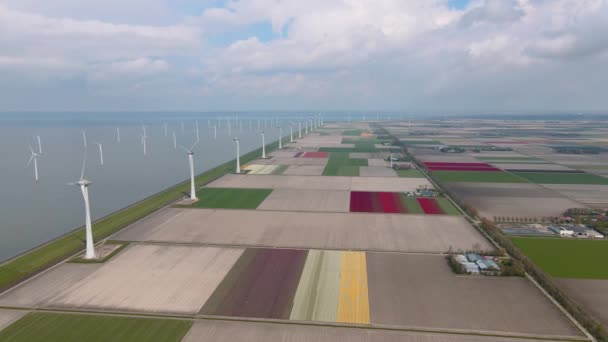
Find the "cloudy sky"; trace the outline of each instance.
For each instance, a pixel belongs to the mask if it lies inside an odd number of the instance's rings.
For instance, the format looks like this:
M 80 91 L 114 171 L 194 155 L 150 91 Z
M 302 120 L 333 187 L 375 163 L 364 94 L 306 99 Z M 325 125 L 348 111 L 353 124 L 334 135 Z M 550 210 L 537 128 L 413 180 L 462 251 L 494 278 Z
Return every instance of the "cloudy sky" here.
M 0 111 L 27 110 L 245 110 L 318 109 L 479 111 L 608 110 L 608 0 L 240 0 L 0 0 Z

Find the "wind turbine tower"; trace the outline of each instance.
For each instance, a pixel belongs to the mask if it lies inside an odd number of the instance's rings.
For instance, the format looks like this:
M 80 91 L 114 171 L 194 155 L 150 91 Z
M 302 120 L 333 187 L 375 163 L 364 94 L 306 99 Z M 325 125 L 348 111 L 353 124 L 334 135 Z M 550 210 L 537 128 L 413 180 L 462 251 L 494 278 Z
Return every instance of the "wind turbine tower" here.
M 191 200 L 195 200 L 197 199 L 196 194 L 195 184 L 194 167 L 194 163 L 193 158 L 194 154 L 193 150 L 196 145 L 197 145 L 199 141 L 198 140 L 188 149 L 184 148 L 186 147 L 180 146 L 188 155 L 190 173 L 191 179 L 191 187 L 190 198 Z
M 235 141 L 236 145 L 236 173 L 239 174 L 241 173 L 240 166 L 240 154 L 239 141 L 238 137 L 234 138 L 233 141 Z
M 141 142 L 143 146 L 143 152 L 144 156 L 147 155 L 147 138 L 148 138 L 145 126 L 142 126 L 142 132 L 140 136 Z
M 265 146 L 265 135 L 264 131 L 262 131 L 260 132 L 262 139 L 262 159 L 266 159 Z
M 35 181 L 39 181 L 38 164 L 37 165 L 38 156 L 39 158 L 41 154 L 35 152 L 31 145 L 29 147 L 31 155 L 27 163 L 27 166 L 29 166 L 33 160 L 34 164 L 34 171 Z
M 279 126 L 279 149 L 282 149 L 282 126 Z
M 118 126 L 116 129 L 117 136 L 116 134 L 117 140 L 117 142 L 120 143 L 120 129 Z
M 172 133 L 173 143 L 174 149 L 178 149 L 177 148 L 176 133 L 174 129 Z
M 99 143 L 95 143 L 97 144 L 99 148 L 100 158 L 100 165 L 104 165 L 103 151 L 102 144 L 102 143 L 97 142 Z
M 302 121 L 298 121 L 298 138 L 301 139 L 302 137 L 301 122 Z
M 289 123 L 290 127 L 290 143 L 293 143 L 294 142 L 293 137 L 293 129 L 294 123 L 291 122 Z
M 80 187 L 83 197 L 85 206 L 85 222 L 86 242 L 86 246 L 85 259 L 92 259 L 96 258 L 94 247 L 92 229 L 91 219 L 89 198 L 88 191 L 88 186 L 92 184 L 92 182 L 84 178 L 84 175 L 86 163 L 86 148 L 85 150 L 85 157 L 82 168 L 80 180 L 70 184 Z

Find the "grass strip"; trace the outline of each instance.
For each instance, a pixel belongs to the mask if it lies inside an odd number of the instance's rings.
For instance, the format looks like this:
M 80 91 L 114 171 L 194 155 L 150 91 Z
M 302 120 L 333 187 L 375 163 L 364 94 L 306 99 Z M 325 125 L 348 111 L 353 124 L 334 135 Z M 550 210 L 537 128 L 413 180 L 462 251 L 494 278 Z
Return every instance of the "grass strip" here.
M 397 174 L 399 177 L 408 178 L 425 178 L 425 177 L 419 170 L 415 169 L 409 169 L 407 170 L 395 170 Z
M 430 171 L 432 175 L 436 177 L 443 182 L 481 182 L 504 183 L 526 183 L 526 180 L 511 173 L 494 171 Z
M 608 185 L 608 178 L 607 178 L 593 174 L 583 173 L 571 173 L 549 172 L 515 172 L 515 174 L 528 180 L 531 182 L 539 184 L 581 184 L 604 185 Z
M 406 207 L 408 213 L 415 214 L 424 214 L 424 212 L 422 208 L 416 198 L 417 197 L 407 197 L 403 195 L 402 196 L 402 202 Z
M 15 342 L 45 342 L 49 341 L 78 342 L 84 341 L 93 342 L 99 341 L 128 342 L 179 342 L 191 328 L 192 322 L 183 320 L 105 316 L 99 315 L 89 315 L 46 313 L 30 313 L 0 332 L 0 340 Z
M 106 244 L 113 245 L 119 245 L 119 247 L 114 250 L 109 254 L 103 258 L 101 259 L 86 259 L 82 257 L 78 257 L 74 258 L 69 261 L 71 263 L 83 263 L 87 264 L 96 263 L 104 263 L 108 260 L 110 259 L 121 251 L 129 245 L 129 242 L 123 241 L 119 241 L 113 242 L 108 241 L 104 243 Z
M 85 236 L 82 226 L 74 231 L 14 258 L 0 265 L 0 292 L 30 277 L 76 253 L 84 248 Z M 93 232 L 95 241 L 105 238 L 167 205 L 183 197 L 189 190 L 189 179 L 172 187 L 158 193 L 93 223 Z M 234 171 L 236 164 L 236 160 L 232 160 L 195 177 L 195 183 L 198 188 L 223 175 Z M 241 156 L 241 163 L 245 164 L 260 157 L 261 152 L 260 148 Z M 278 147 L 278 141 L 266 146 L 267 152 L 274 150 Z
M 287 170 L 288 166 L 289 165 L 278 165 L 278 167 L 277 167 L 273 170 L 271 174 L 274 175 L 278 175 L 282 174 Z

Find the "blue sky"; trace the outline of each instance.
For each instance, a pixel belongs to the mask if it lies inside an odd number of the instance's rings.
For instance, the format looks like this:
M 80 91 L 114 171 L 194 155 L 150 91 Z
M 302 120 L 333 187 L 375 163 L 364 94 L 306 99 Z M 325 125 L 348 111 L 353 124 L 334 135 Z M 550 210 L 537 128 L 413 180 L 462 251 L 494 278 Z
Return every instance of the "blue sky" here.
M 603 93 L 608 76 L 603 72 L 608 58 L 608 0 L 385 0 L 356 2 L 343 0 L 223 0 L 62 0 L 0 0 L 0 110 L 180 110 L 377 109 L 469 112 L 486 111 L 606 110 L 608 99 Z

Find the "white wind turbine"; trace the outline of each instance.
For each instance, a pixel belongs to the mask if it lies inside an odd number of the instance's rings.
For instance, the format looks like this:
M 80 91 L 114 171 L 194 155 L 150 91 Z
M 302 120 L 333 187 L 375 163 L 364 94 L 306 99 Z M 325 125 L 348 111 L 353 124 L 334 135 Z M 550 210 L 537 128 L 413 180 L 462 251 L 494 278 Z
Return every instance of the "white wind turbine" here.
M 102 143 L 98 142 L 95 144 L 98 145 L 99 149 L 100 159 L 100 165 L 104 165 L 103 150 Z
M 213 126 L 214 130 L 214 140 L 216 140 L 217 136 L 217 126 Z
M 85 169 L 86 163 L 86 148 L 85 150 L 83 164 L 81 174 L 79 181 L 73 183 L 69 183 L 70 185 L 79 186 L 81 190 L 83 196 L 85 207 L 85 222 L 86 242 L 86 246 L 85 259 L 92 259 L 96 258 L 94 247 L 92 230 L 90 208 L 88 192 L 88 186 L 92 184 L 92 182 L 84 178 Z
M 143 152 L 144 156 L 147 155 L 147 138 L 148 138 L 145 126 L 142 126 L 142 132 L 140 135 L 141 143 L 143 146 Z
M 197 199 L 196 194 L 195 184 L 194 169 L 194 163 L 193 158 L 194 154 L 193 150 L 196 145 L 198 144 L 199 140 L 197 139 L 193 145 L 188 149 L 187 150 L 184 146 L 180 146 L 187 154 L 188 155 L 189 165 L 191 180 L 191 187 L 190 198 L 191 200 L 195 200 Z
M 231 125 L 229 119 L 227 122 L 228 131 L 228 135 L 230 138 L 231 134 Z
M 200 139 L 199 127 L 199 123 L 197 119 L 196 124 L 196 138 L 198 142 Z
M 262 158 L 265 159 L 266 159 L 265 146 L 265 135 L 264 131 L 261 131 L 260 134 L 262 138 Z
M 173 143 L 174 149 L 177 149 L 177 143 L 175 130 L 174 129 L 172 133 Z
M 239 174 L 241 173 L 240 166 L 240 154 L 239 141 L 238 137 L 233 138 L 233 140 L 236 144 L 236 173 Z
M 282 126 L 279 126 L 279 147 L 277 148 L 282 149 Z
M 164 135 L 166 138 L 168 133 L 167 131 L 168 127 L 167 123 L 164 123 L 163 125 L 164 131 Z
M 308 120 L 305 120 L 305 135 L 308 135 Z
M 116 129 L 117 136 L 116 134 L 117 140 L 117 142 L 120 143 L 120 129 L 118 126 Z
M 302 121 L 298 121 L 298 138 L 301 139 L 302 137 L 301 122 Z
M 41 155 L 43 154 L 41 140 L 40 136 L 39 135 L 35 138 L 37 138 L 38 148 L 38 154 Z
M 27 166 L 29 166 L 33 160 L 34 163 L 34 171 L 35 181 L 39 181 L 39 179 L 38 166 L 37 161 L 41 154 L 35 152 L 31 145 L 30 144 L 29 149 L 31 154 L 29 159 L 27 163 Z
M 291 122 L 289 123 L 290 127 L 290 143 L 293 143 L 294 142 L 293 137 L 293 129 L 294 123 Z

